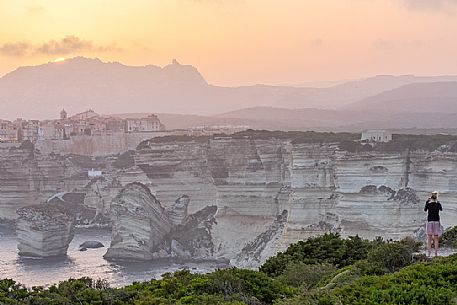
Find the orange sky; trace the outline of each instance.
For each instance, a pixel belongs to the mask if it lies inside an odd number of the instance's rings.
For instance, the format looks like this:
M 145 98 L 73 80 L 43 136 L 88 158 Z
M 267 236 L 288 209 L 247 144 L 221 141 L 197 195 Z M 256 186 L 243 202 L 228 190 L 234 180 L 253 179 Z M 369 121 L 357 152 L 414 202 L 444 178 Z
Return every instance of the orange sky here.
M 182 63 L 195 65 L 210 83 L 222 85 L 236 85 L 262 83 L 271 84 L 286 84 L 322 80 L 352 79 L 381 74 L 415 74 L 420 75 L 457 74 L 457 0 L 129 0 L 83 0 L 73 1 L 51 0 L 0 0 L 0 76 L 20 66 L 40 64 L 60 58 L 80 55 L 99 58 L 105 61 L 117 61 L 131 65 L 155 64 L 163 66 L 175 58 Z

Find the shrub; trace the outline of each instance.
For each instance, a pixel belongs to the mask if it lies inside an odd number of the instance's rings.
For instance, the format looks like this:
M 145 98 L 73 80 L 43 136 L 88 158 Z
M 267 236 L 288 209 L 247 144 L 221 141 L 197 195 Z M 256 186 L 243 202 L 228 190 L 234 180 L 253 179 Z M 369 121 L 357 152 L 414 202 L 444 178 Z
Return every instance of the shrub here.
M 261 271 L 271 276 L 276 277 L 282 274 L 289 263 L 294 262 L 298 263 L 311 264 L 325 263 L 334 265 L 339 268 L 352 264 L 358 260 L 366 258 L 369 250 L 373 247 L 374 244 L 357 236 L 352 236 L 347 239 L 342 239 L 338 234 L 330 233 L 293 244 L 284 252 L 279 253 L 275 256 L 268 259 L 260 268 Z
M 440 244 L 450 247 L 457 248 L 457 226 L 454 227 L 446 230 L 445 230 L 439 240 Z
M 406 246 L 410 248 L 412 252 L 418 252 L 423 245 L 423 243 L 415 240 L 413 237 L 409 236 L 406 237 L 399 241 L 399 243 Z
M 353 281 L 349 280 L 347 284 L 330 289 L 316 289 L 303 295 L 298 295 L 290 299 L 286 299 L 277 303 L 277 305 L 296 305 L 301 304 L 314 305 L 335 304 L 348 305 L 377 304 L 452 304 L 457 296 L 457 254 L 450 257 L 436 260 L 431 263 L 420 263 L 404 268 L 398 272 L 388 274 L 380 276 L 363 276 Z
M 407 245 L 400 243 L 388 243 L 375 248 L 368 253 L 367 262 L 373 264 L 379 264 L 380 267 L 385 269 L 389 272 L 394 272 L 412 263 L 412 255 L 413 251 L 411 247 Z
M 269 277 L 263 273 L 250 270 L 232 268 L 234 269 L 219 270 L 214 272 L 209 275 L 210 283 L 209 281 L 210 292 L 213 294 L 221 294 L 225 296 L 236 294 L 247 296 L 252 296 L 262 302 L 272 305 L 273 301 L 293 294 L 293 290 L 282 283 Z
M 301 286 L 306 289 L 310 288 L 317 284 L 322 278 L 331 274 L 336 271 L 336 267 L 332 265 L 328 264 L 307 264 L 300 262 L 293 262 L 288 264 L 284 271 L 277 279 L 281 282 L 285 284 L 290 286 L 297 287 Z

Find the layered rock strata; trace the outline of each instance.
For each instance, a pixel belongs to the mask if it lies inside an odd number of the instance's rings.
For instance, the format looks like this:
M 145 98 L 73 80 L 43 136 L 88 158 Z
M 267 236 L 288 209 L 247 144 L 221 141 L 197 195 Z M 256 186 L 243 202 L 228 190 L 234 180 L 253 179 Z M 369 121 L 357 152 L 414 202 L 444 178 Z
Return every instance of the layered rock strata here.
M 165 210 L 160 203 L 145 185 L 138 183 L 131 183 L 124 188 L 114 200 L 111 205 L 112 221 L 112 239 L 110 247 L 104 257 L 108 259 L 117 260 L 136 260 L 140 261 L 145 260 L 151 260 L 153 249 L 159 245 L 167 234 L 171 231 L 172 225 L 165 214 Z
M 249 242 L 231 262 L 234 265 L 244 267 L 256 267 L 266 260 L 268 257 L 273 255 L 277 252 L 278 242 L 280 240 L 286 226 L 288 213 L 285 209 L 281 214 L 277 216 L 276 220 L 268 227 L 266 231 L 257 236 L 253 241 Z
M 45 257 L 62 256 L 66 255 L 69 244 L 74 237 L 75 216 L 68 207 L 57 204 L 43 204 L 20 208 L 18 211 L 17 209 L 18 219 L 16 227 L 19 254 L 26 256 Z
M 75 156 L 43 155 L 38 152 L 20 148 L 0 150 L 0 218 L 14 219 L 16 208 L 44 201 L 55 193 L 84 193 L 85 220 L 88 225 L 96 224 L 121 206 L 116 198 L 121 190 L 133 182 L 141 182 L 160 205 L 155 203 L 155 209 L 161 213 L 156 219 L 162 219 L 168 228 L 160 232 L 157 246 L 148 244 L 145 257 L 185 256 L 192 252 L 178 239 L 167 239 L 180 226 L 187 225 L 191 215 L 214 205 L 217 210 L 210 229 L 211 241 L 212 257 L 237 260 L 236 255 L 250 245 L 259 245 L 258 250 L 249 251 L 262 260 L 273 252 L 286 248 L 290 243 L 326 232 L 339 232 L 344 236 L 357 234 L 365 238 L 373 238 L 378 235 L 396 239 L 412 234 L 425 224 L 423 205 L 431 190 L 438 190 L 444 209 L 441 221 L 445 227 L 457 224 L 457 154 L 443 151 L 379 152 L 375 151 L 354 153 L 339 149 L 337 144 L 300 143 L 281 139 L 259 139 L 244 137 L 220 136 L 202 139 L 185 138 L 153 140 L 145 142 L 134 151 L 129 152 L 127 162 L 120 156 L 94 158 Z M 257 243 L 257 238 L 274 227 L 278 216 L 287 210 L 287 219 L 279 233 L 271 235 L 271 242 Z M 140 216 L 122 217 L 121 223 L 142 227 L 148 222 Z M 130 233 L 138 239 L 135 228 L 125 236 L 121 234 L 115 242 L 127 245 Z M 86 172 L 92 168 L 103 171 L 103 177 L 89 178 Z M 146 227 L 144 234 L 149 236 L 151 229 Z M 120 232 L 127 229 L 119 227 Z M 183 194 L 187 195 L 177 200 Z
M 215 216 L 217 212 L 217 206 L 209 206 L 188 217 L 185 222 L 175 227 L 171 233 L 167 236 L 163 245 L 160 250 L 156 251 L 156 256 L 161 256 L 165 253 L 165 257 L 174 257 L 182 259 L 202 260 L 213 259 L 215 258 L 216 250 L 212 237 L 212 227 L 217 224 Z
M 142 261 L 160 258 L 167 258 L 171 257 L 183 259 L 213 259 L 215 251 L 211 233 L 212 226 L 216 223 L 215 216 L 218 207 L 209 206 L 194 214 L 188 215 L 187 210 L 190 200 L 188 196 L 184 195 L 178 198 L 173 205 L 166 210 L 145 185 L 138 183 L 130 183 L 121 191 L 112 204 L 112 243 L 105 256 L 106 259 L 132 261 Z
M 189 196 L 185 195 L 183 195 L 176 200 L 174 205 L 171 206 L 166 212 L 168 218 L 171 223 L 175 226 L 183 224 L 187 218 L 188 214 L 188 206 L 190 202 L 190 200 Z

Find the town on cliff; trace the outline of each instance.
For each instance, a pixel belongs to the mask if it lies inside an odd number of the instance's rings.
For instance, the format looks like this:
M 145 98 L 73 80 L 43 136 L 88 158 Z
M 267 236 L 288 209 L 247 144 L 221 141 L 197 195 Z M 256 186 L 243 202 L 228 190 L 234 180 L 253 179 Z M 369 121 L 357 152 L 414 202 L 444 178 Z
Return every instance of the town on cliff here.
M 34 143 L 38 140 L 67 140 L 74 136 L 82 135 L 87 136 L 97 135 L 101 136 L 116 133 L 155 132 L 164 131 L 165 127 L 160 121 L 157 115 L 151 114 L 138 118 L 121 118 L 113 116 L 107 116 L 101 115 L 90 109 L 86 111 L 69 116 L 64 108 L 60 113 L 60 118 L 52 120 L 26 120 L 19 118 L 14 121 L 0 120 L 0 142 L 21 142 L 27 140 Z

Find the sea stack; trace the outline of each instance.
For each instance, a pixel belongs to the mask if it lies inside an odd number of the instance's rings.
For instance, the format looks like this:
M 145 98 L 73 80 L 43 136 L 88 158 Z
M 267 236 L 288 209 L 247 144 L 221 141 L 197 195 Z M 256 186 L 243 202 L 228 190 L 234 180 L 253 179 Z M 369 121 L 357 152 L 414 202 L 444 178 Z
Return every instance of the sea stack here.
M 16 211 L 18 217 L 16 229 L 18 241 L 19 254 L 24 256 L 45 257 L 65 256 L 67 252 L 70 243 L 74 236 L 75 216 L 69 209 L 62 205 L 54 204 L 39 204 L 21 208 Z
M 163 239 L 171 230 L 172 226 L 168 218 L 165 213 L 165 210 L 160 203 L 150 191 L 148 187 L 138 182 L 134 182 L 127 185 L 112 202 L 112 239 L 110 247 L 104 257 L 111 260 L 142 261 L 153 259 L 152 253 L 153 249 L 161 243 Z

